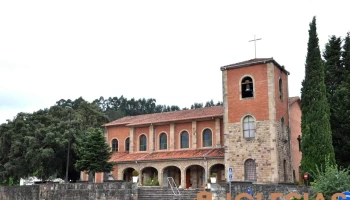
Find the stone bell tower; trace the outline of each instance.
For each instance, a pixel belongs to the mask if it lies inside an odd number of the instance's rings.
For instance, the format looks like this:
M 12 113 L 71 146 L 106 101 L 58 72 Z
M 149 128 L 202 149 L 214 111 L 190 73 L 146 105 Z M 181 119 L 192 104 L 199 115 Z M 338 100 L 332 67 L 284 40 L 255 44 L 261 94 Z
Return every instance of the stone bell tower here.
M 223 90 L 224 116 L 224 123 L 225 145 L 226 149 L 225 156 L 225 169 L 232 168 L 232 181 L 250 181 L 260 183 L 283 182 L 292 182 L 291 152 L 289 130 L 288 91 L 288 78 L 289 72 L 272 58 L 258 58 L 246 61 L 221 67 L 222 72 Z M 227 181 L 231 181 L 227 175 Z

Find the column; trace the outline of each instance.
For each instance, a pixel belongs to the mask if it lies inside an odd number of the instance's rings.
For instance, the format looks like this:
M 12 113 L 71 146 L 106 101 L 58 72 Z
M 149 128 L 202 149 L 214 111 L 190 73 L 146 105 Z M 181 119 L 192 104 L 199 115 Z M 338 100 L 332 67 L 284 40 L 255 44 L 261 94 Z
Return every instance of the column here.
M 197 132 L 196 134 L 197 125 L 196 121 L 192 121 L 192 133 L 191 137 L 192 143 L 192 148 L 195 149 L 197 148 Z
M 154 140 L 153 141 L 154 135 L 154 126 L 151 124 L 149 127 L 149 135 L 148 139 L 149 137 L 149 143 L 148 141 L 149 145 L 149 151 L 152 151 L 150 152 L 154 151 L 155 147 Z
M 134 145 L 136 142 L 134 139 L 134 129 L 135 129 L 134 127 L 130 127 L 129 129 L 130 133 L 129 136 L 130 140 L 129 145 L 129 153 L 133 153 L 134 149 Z
M 221 147 L 221 143 L 220 130 L 221 129 L 220 124 L 220 119 L 218 118 L 216 119 L 215 120 L 215 129 L 216 143 L 216 147 L 220 148 Z
M 182 170 L 180 167 L 181 179 L 181 186 L 182 188 L 186 188 L 186 173 L 185 166 Z
M 170 136 L 169 140 L 170 144 L 170 150 L 174 150 L 175 148 L 174 149 L 175 145 L 175 139 L 174 141 L 175 135 L 175 124 L 171 123 L 173 124 L 170 124 Z

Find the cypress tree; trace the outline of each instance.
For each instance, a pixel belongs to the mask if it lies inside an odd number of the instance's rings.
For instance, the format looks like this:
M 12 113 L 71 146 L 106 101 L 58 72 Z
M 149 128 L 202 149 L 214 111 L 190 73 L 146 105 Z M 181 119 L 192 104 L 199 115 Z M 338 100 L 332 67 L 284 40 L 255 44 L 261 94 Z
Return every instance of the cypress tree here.
M 336 160 L 339 165 L 342 165 L 343 161 L 343 139 L 341 127 L 342 116 L 339 112 L 339 110 L 342 106 L 342 100 L 337 97 L 338 91 L 342 82 L 344 79 L 344 70 L 341 59 L 342 53 L 342 43 L 341 38 L 333 35 L 325 46 L 325 51 L 323 52 L 323 56 L 325 60 L 325 83 L 327 95 L 328 102 L 330 107 L 330 120 L 332 135 L 333 144 L 335 155 Z
M 350 166 L 350 162 L 349 158 L 350 152 L 350 133 L 349 135 L 350 129 L 350 33 L 348 33 L 344 40 L 342 55 L 342 59 L 343 79 L 339 87 L 336 91 L 333 98 L 335 103 L 336 104 L 332 105 L 334 111 L 333 114 L 336 120 L 337 124 L 335 132 L 333 132 L 334 144 L 337 162 L 341 166 L 346 167 Z
M 330 111 L 326 96 L 325 77 L 324 67 L 319 47 L 319 41 L 316 28 L 316 20 L 315 16 L 310 24 L 309 34 L 308 49 L 305 67 L 305 77 L 302 83 L 301 96 L 301 100 L 302 120 L 301 124 L 302 134 L 302 141 L 301 145 L 302 149 L 302 155 L 301 166 L 303 172 L 316 172 L 316 166 L 324 169 L 327 156 L 331 164 L 335 164 L 334 150 L 332 144 L 332 139 L 330 123 Z

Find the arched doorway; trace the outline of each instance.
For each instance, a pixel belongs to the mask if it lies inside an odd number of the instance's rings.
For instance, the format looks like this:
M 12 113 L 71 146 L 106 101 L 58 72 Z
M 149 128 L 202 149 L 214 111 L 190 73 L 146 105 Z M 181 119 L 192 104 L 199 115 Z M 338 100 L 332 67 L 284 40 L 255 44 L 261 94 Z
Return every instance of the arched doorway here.
M 134 168 L 126 168 L 123 173 L 123 180 L 127 182 L 131 182 L 132 180 L 132 173 L 134 170 Z
M 141 170 L 141 181 L 142 185 L 148 186 L 152 186 L 159 185 L 158 178 L 158 170 L 156 168 L 152 167 L 146 167 Z
M 165 187 L 169 187 L 168 181 L 167 179 L 168 177 L 172 177 L 174 180 L 177 186 L 180 186 L 181 184 L 181 170 L 177 167 L 173 166 L 169 166 L 165 168 L 164 167 L 163 173 L 162 186 Z
M 186 188 L 200 188 L 207 182 L 203 179 L 205 179 L 205 170 L 202 166 L 198 165 L 190 165 L 186 170 Z
M 222 164 L 216 164 L 212 166 L 211 166 L 210 170 L 209 177 L 214 173 L 216 173 L 217 177 L 216 178 L 218 183 L 221 182 L 225 182 L 225 166 Z

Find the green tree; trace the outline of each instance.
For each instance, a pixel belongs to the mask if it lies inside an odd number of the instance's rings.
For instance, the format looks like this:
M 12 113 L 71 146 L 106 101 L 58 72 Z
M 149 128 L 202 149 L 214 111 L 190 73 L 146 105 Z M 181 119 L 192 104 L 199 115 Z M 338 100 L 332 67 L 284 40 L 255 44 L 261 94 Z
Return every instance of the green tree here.
M 350 166 L 349 153 L 350 155 L 350 137 L 349 133 L 350 129 L 350 33 L 348 33 L 344 40 L 342 55 L 342 62 L 343 76 L 342 74 L 343 79 L 339 87 L 336 91 L 333 97 L 334 103 L 332 106 L 333 115 L 335 119 L 335 125 L 332 129 L 334 128 L 333 133 L 333 140 L 336 155 L 337 163 L 341 166 L 346 167 Z
M 113 164 L 110 162 L 108 162 L 112 154 L 110 148 L 106 142 L 101 129 L 97 128 L 90 128 L 82 138 L 82 139 L 79 143 L 78 151 L 79 159 L 75 164 L 76 169 L 80 171 L 85 171 L 90 174 L 94 177 L 96 172 L 108 172 L 113 170 Z
M 333 35 L 329 39 L 328 43 L 325 45 L 325 49 L 323 53 L 325 70 L 325 83 L 327 95 L 328 102 L 330 107 L 330 121 L 332 133 L 332 138 L 335 155 L 336 160 L 338 164 L 344 163 L 344 154 L 348 155 L 350 152 L 343 152 L 344 138 L 342 128 L 342 124 L 343 112 L 339 112 L 339 108 L 343 108 L 343 99 L 338 97 L 339 92 L 337 91 L 341 88 L 341 84 L 344 79 L 344 73 L 345 71 L 343 66 L 341 57 L 342 55 L 342 42 L 341 38 Z M 346 156 L 345 159 L 347 160 Z
M 350 188 L 350 172 L 348 168 L 339 168 L 338 165 L 330 163 L 328 158 L 326 158 L 326 162 L 324 168 L 317 168 L 315 172 L 311 172 L 314 178 L 314 182 L 311 183 L 311 190 L 314 194 L 321 193 L 324 195 L 325 199 L 331 199 L 332 195 L 336 193 L 340 193 L 346 191 Z
M 326 95 L 324 67 L 319 47 L 319 41 L 316 28 L 316 20 L 315 16 L 310 24 L 309 37 L 305 69 L 305 77 L 302 83 L 301 96 L 301 103 L 302 117 L 301 126 L 303 135 L 302 136 L 302 141 L 301 145 L 303 154 L 301 162 L 302 171 L 305 172 L 316 171 L 316 165 L 325 167 L 325 157 L 329 155 L 330 163 L 335 164 L 334 150 L 332 144 L 332 140 L 331 129 L 329 119 L 330 119 L 329 108 Z

